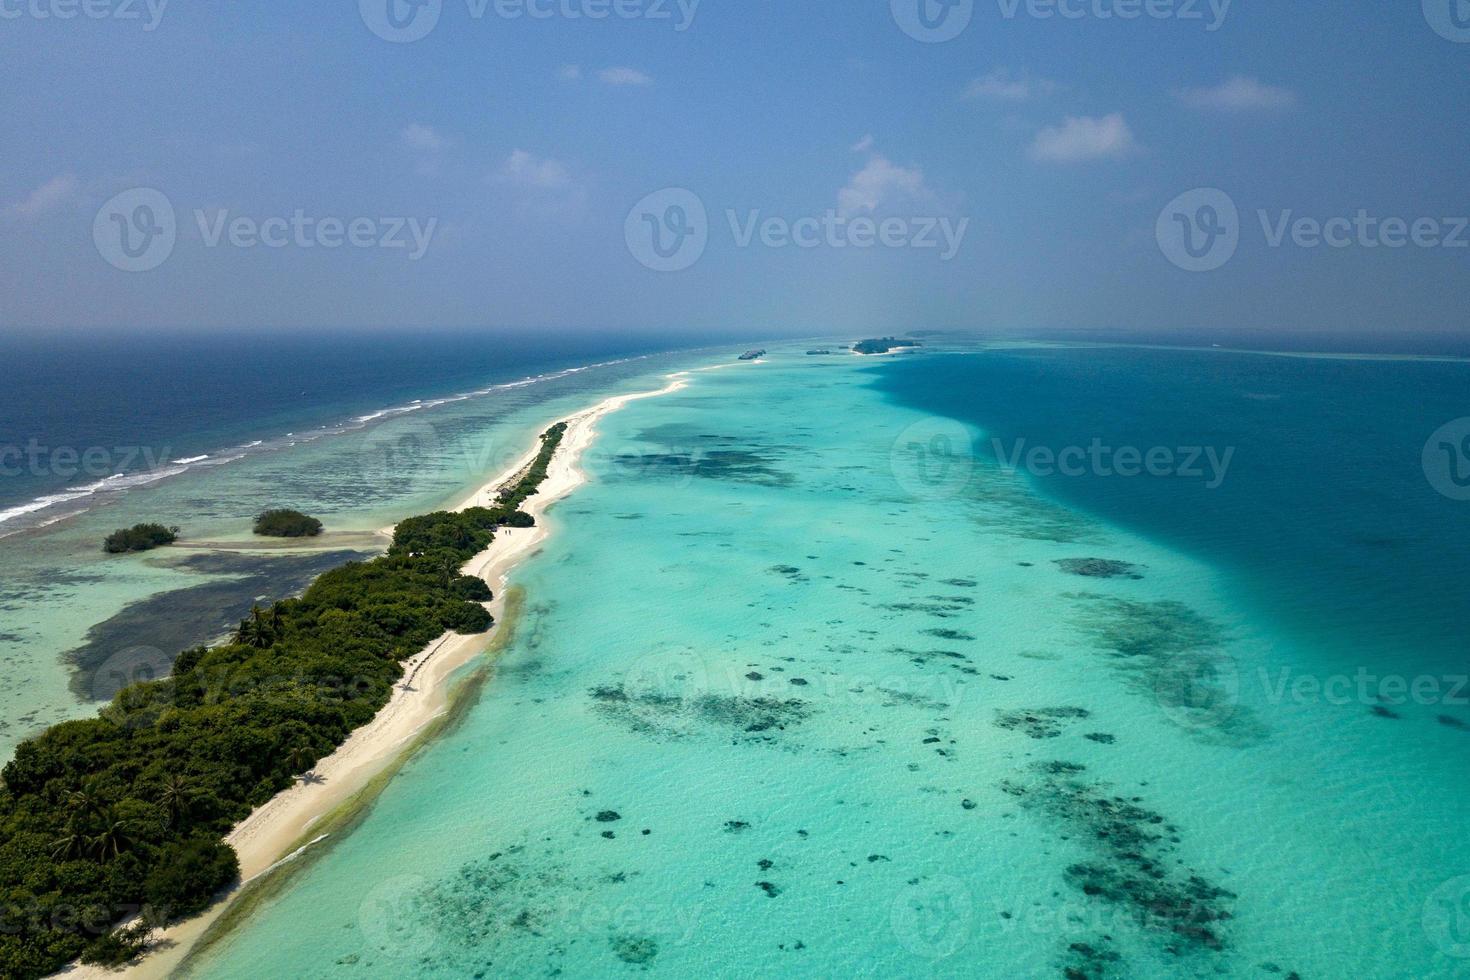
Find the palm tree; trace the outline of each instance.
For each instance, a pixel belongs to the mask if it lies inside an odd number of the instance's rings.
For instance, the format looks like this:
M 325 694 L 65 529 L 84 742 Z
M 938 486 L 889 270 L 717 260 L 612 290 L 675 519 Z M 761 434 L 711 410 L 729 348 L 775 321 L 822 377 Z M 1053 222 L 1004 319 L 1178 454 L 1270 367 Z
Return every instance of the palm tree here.
M 99 832 L 87 841 L 93 853 L 103 860 L 117 857 L 132 845 L 132 829 L 131 822 L 118 816 L 113 808 L 107 807 L 100 813 Z
M 309 770 L 315 761 L 315 755 L 304 742 L 299 742 L 293 747 L 288 756 L 287 763 L 292 772 L 300 776 L 310 775 Z
M 175 825 L 186 815 L 193 801 L 193 792 L 188 779 L 180 774 L 175 773 L 165 776 L 158 800 L 168 813 L 168 822 Z
M 85 817 L 99 812 L 103 806 L 103 802 L 94 781 L 89 780 L 82 783 L 78 788 L 67 793 L 67 800 L 74 817 L 78 815 Z
M 264 612 L 259 605 L 255 603 L 252 607 L 249 617 L 242 621 L 235 637 L 235 642 L 257 648 L 265 648 L 270 646 L 274 639 L 273 632 Z
M 52 859 L 58 861 L 70 860 L 84 856 L 87 848 L 87 838 L 78 831 L 74 821 L 69 821 L 64 835 L 52 842 Z
M 459 566 L 454 558 L 446 556 L 440 560 L 436 567 L 441 576 L 442 586 L 447 591 L 459 573 Z

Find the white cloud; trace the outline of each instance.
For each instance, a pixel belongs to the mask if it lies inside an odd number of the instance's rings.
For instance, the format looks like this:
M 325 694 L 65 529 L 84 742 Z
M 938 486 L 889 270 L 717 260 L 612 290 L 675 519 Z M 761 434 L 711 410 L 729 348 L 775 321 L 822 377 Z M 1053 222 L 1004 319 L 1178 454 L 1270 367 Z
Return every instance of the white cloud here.
M 450 141 L 429 125 L 418 123 L 412 123 L 401 131 L 400 138 L 404 145 L 416 150 L 432 153 L 437 153 L 447 148 Z
M 610 67 L 599 72 L 598 77 L 605 84 L 622 87 L 646 86 L 652 84 L 653 79 L 647 74 L 634 68 L 624 67 Z
M 563 66 L 558 73 L 558 78 L 563 81 L 568 82 L 572 82 L 579 81 L 582 77 L 582 70 L 579 65 L 571 64 Z
M 838 209 L 844 216 L 864 212 L 871 213 L 898 200 L 931 200 L 933 195 L 926 185 L 921 169 L 897 166 L 880 155 L 874 155 L 865 167 L 854 175 L 838 195 Z
M 1122 114 L 1115 113 L 1101 118 L 1081 117 L 1068 117 L 1060 125 L 1043 128 L 1036 136 L 1030 149 L 1030 156 L 1037 161 L 1064 163 L 1101 159 L 1119 159 L 1137 152 L 1140 148 Z
M 863 153 L 872 149 L 875 144 L 875 138 L 870 134 L 866 135 L 851 147 L 851 151 L 857 153 Z
M 502 181 L 523 187 L 541 190 L 561 189 L 571 185 L 571 176 L 565 165 L 555 159 L 538 157 L 524 150 L 515 149 L 496 175 Z
M 1295 92 L 1283 87 L 1268 85 L 1255 78 L 1244 76 L 1234 76 L 1216 87 L 1185 89 L 1176 92 L 1177 99 L 1187 107 L 1195 109 L 1233 112 L 1290 108 L 1298 102 Z
M 1057 91 L 1060 87 L 1059 83 L 1046 79 L 1013 76 L 1007 68 L 997 68 L 985 75 L 970 82 L 964 93 L 965 99 L 1007 102 L 1022 102 Z
M 76 192 L 80 185 L 78 180 L 73 174 L 62 174 L 53 178 L 34 190 L 23 200 L 12 205 L 10 210 L 23 216 L 34 216 L 49 210 L 64 202 Z

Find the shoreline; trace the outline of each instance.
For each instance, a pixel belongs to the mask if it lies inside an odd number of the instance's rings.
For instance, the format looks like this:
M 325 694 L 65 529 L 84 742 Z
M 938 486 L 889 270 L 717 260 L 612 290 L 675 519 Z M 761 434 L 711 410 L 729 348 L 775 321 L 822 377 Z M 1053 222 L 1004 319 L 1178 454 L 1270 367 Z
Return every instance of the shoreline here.
M 578 463 L 596 439 L 598 422 L 631 402 L 665 395 L 687 387 L 689 370 L 669 375 L 669 384 L 655 391 L 612 396 L 583 411 L 551 423 L 566 422 L 567 429 L 538 490 L 521 508 L 537 519 L 534 528 L 500 528 L 490 545 L 464 565 L 463 574 L 481 576 L 496 594 L 487 607 L 497 621 L 488 632 L 471 635 L 445 634 L 403 664 L 404 672 L 389 701 L 369 723 L 352 732 L 334 753 L 320 760 L 311 771 L 311 781 L 300 781 L 253 811 L 224 838 L 238 853 L 241 882 L 203 913 L 157 933 L 146 955 L 119 970 L 74 963 L 55 975 L 81 980 L 123 977 L 145 980 L 170 975 L 251 885 L 331 836 L 330 832 L 313 838 L 309 833 L 392 768 L 450 708 L 453 675 L 494 646 L 505 616 L 510 573 L 548 538 L 547 511 L 588 479 Z M 494 501 L 497 491 L 514 480 L 535 458 L 540 447 L 533 449 L 449 511 L 459 512 Z

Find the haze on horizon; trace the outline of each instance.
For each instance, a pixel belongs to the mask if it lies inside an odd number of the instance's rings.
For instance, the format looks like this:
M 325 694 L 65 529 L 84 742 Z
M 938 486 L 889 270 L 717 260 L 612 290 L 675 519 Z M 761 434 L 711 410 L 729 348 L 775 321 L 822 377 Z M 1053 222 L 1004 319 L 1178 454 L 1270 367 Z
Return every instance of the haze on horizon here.
M 432 0 L 417 14 L 400 0 L 314 5 L 216 5 L 98 0 L 70 19 L 56 0 L 2 0 L 0 46 L 11 80 L 0 94 L 7 139 L 0 175 L 0 329 L 498 327 L 531 331 L 670 330 L 701 336 L 887 332 L 919 328 L 1026 333 L 1114 327 L 1160 335 L 1239 330 L 1332 336 L 1466 332 L 1470 240 L 1461 175 L 1470 145 L 1462 119 L 1470 76 L 1470 32 L 1435 4 L 1157 3 L 1166 16 L 1124 17 L 1128 0 L 1044 3 L 872 0 L 835 11 L 811 5 L 653 0 Z

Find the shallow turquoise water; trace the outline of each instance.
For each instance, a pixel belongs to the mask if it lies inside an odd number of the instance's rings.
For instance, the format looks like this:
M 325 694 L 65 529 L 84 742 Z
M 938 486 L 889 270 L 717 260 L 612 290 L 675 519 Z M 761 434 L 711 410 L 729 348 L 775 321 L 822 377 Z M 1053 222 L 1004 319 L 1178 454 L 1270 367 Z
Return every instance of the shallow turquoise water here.
M 891 401 L 872 381 L 873 362 L 776 352 L 768 363 L 697 375 L 686 392 L 633 404 L 607 420 L 589 464 L 592 482 L 556 508 L 549 546 L 517 573 L 531 607 L 491 684 L 460 725 L 409 764 L 360 827 L 194 966 L 199 977 L 746 976 L 1150 976 L 1463 977 L 1452 906 L 1470 808 L 1463 786 L 1470 734 L 1417 713 L 1392 723 L 1355 704 L 1276 696 L 1256 679 L 1283 668 L 1320 673 L 1330 654 L 1237 601 L 1233 576 L 1042 498 L 1025 477 L 948 449 L 984 433 Z M 1078 578 L 1055 563 L 1084 557 L 1130 562 L 1139 577 Z

